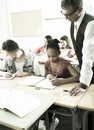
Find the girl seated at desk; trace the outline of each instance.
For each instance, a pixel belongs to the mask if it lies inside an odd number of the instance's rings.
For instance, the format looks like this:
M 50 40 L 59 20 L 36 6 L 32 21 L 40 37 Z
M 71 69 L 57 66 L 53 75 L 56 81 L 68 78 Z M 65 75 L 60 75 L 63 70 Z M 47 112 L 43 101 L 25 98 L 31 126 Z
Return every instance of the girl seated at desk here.
M 69 45 L 71 44 L 69 38 L 65 35 L 60 38 L 60 42 L 59 46 L 60 44 L 61 56 L 65 58 L 70 58 L 74 57 L 75 53 L 74 49 Z
M 41 46 L 34 51 L 35 54 L 37 54 L 41 55 L 46 53 L 46 47 L 49 41 L 52 40 L 52 36 L 48 35 L 47 34 L 44 38 L 44 44 L 45 45 Z
M 28 54 L 27 56 L 26 53 L 25 54 L 24 50 L 20 49 L 18 45 L 15 41 L 11 40 L 7 40 L 3 43 L 2 48 L 5 52 L 7 56 L 6 57 L 5 62 L 3 68 L 0 68 L 0 70 L 4 71 L 4 77 L 8 78 L 12 77 L 12 74 L 15 74 L 15 76 L 19 77 L 31 75 L 33 72 L 33 55 Z
M 52 40 L 48 43 L 46 51 L 47 52 L 48 60 L 45 64 L 45 69 L 47 78 L 49 78 L 50 79 L 52 84 L 57 86 L 62 84 L 69 83 L 77 82 L 79 79 L 79 74 L 72 66 L 68 61 L 64 59 L 59 56 L 60 55 L 60 51 L 59 46 L 54 40 Z
M 45 70 L 44 66 L 45 62 L 47 59 L 46 51 L 46 47 L 49 41 L 52 40 L 52 36 L 50 35 L 46 35 L 44 38 L 44 45 L 41 46 L 34 51 L 35 56 L 34 61 L 34 71 L 35 75 L 45 76 Z

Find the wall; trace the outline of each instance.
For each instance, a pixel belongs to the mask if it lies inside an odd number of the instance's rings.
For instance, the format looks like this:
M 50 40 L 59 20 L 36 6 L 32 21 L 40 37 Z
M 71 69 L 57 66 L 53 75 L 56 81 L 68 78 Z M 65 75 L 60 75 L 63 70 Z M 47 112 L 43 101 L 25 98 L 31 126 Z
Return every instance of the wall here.
M 9 23 L 10 33 L 10 37 L 19 43 L 20 47 L 23 48 L 28 49 L 26 50 L 31 49 L 33 49 L 37 47 L 38 46 L 40 46 L 38 43 L 42 44 L 43 42 L 43 38 L 41 37 L 13 37 L 12 30 L 11 14 L 13 13 L 17 13 L 21 12 L 37 10 L 42 10 L 42 8 L 41 4 L 42 0 L 39 1 L 41 2 L 37 4 L 37 0 L 27 0 L 29 1 L 25 0 L 7 0 L 8 12 Z
M 0 49 L 1 47 L 1 43 L 6 39 L 9 37 L 9 25 L 7 11 L 8 13 L 7 8 L 7 4 L 6 0 L 2 0 L 4 1 L 0 0 Z
M 29 48 L 34 49 L 34 47 L 36 48 L 41 45 L 43 44 L 44 36 L 49 34 L 52 35 L 53 38 L 58 38 L 58 39 L 63 35 L 69 35 L 69 28 L 70 22 L 68 21 L 66 22 L 64 18 L 63 20 L 63 17 L 60 12 L 61 10 L 60 4 L 61 0 L 50 0 L 52 1 L 48 0 L 27 0 L 29 1 L 25 0 L 7 0 L 8 13 L 9 23 L 10 33 L 10 37 L 18 42 L 22 48 L 27 48 L 27 49 Z M 38 9 L 42 10 L 42 15 L 43 17 L 42 22 L 43 24 L 42 37 L 13 37 L 12 31 L 11 20 L 11 13 L 27 11 L 34 10 L 38 10 L 36 9 L 40 10 Z M 65 27 L 66 25 L 66 29 Z M 28 43 L 28 47 L 27 45 Z M 55 6 L 52 6 L 53 5 Z
M 21 48 L 29 49 L 33 49 L 43 44 L 44 36 L 49 34 L 53 36 L 53 38 L 57 38 L 59 39 L 62 35 L 66 35 L 70 36 L 69 34 L 69 30 L 70 22 L 65 20 L 61 14 L 60 15 L 61 8 L 60 6 L 61 0 L 0 0 L 0 20 L 0 48 L 1 46 L 3 41 L 8 38 L 11 38 L 18 42 Z M 30 11 L 33 10 L 42 10 L 42 14 L 43 18 L 42 20 L 43 26 L 42 37 L 13 37 L 12 31 L 11 20 L 11 13 L 26 11 Z M 84 0 L 85 2 L 85 8 L 90 12 L 91 12 L 91 8 L 93 5 L 93 0 L 89 0 L 89 3 L 88 0 Z M 89 6 L 90 2 L 92 4 Z M 94 11 L 92 12 L 93 14 L 94 12 Z

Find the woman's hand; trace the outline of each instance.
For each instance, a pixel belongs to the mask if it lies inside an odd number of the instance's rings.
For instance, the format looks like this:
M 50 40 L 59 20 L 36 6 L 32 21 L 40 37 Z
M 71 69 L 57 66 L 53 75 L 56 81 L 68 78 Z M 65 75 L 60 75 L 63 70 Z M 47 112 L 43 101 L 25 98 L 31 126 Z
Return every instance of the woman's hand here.
M 78 85 L 71 89 L 70 94 L 72 96 L 77 96 L 84 92 L 85 90 L 86 89 L 82 89 L 79 85 L 78 83 Z

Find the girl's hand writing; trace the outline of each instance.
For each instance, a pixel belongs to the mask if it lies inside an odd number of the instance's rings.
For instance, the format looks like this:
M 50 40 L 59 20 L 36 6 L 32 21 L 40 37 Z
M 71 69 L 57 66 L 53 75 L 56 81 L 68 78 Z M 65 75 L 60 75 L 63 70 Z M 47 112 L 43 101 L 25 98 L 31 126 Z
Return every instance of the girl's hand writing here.
M 48 74 L 47 77 L 50 81 L 51 80 L 55 78 L 56 77 L 51 74 Z
M 53 85 L 57 86 L 61 84 L 61 78 L 56 78 L 56 77 L 51 80 L 52 85 Z

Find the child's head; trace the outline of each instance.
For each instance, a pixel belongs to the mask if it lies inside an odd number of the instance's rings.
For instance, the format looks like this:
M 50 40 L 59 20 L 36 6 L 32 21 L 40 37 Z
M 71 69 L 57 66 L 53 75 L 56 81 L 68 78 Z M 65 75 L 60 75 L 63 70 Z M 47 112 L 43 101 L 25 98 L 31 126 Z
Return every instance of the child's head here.
M 63 36 L 60 38 L 60 42 L 62 46 L 61 48 L 64 48 L 62 49 L 67 48 L 71 48 L 69 38 L 67 36 Z
M 58 43 L 53 39 L 54 40 L 49 41 L 46 49 L 47 53 L 47 54 L 49 61 L 54 63 L 57 62 L 60 54 L 60 51 Z
M 56 38 L 54 38 L 53 41 L 58 44 L 61 42 Z
M 19 46 L 18 45 L 15 41 L 11 40 L 7 40 L 2 44 L 2 48 L 6 53 L 7 55 L 13 58 L 17 57 L 16 56 L 17 51 L 19 50 Z
M 49 41 L 53 39 L 52 38 L 51 35 L 46 35 L 44 38 L 44 46 L 46 47 Z

